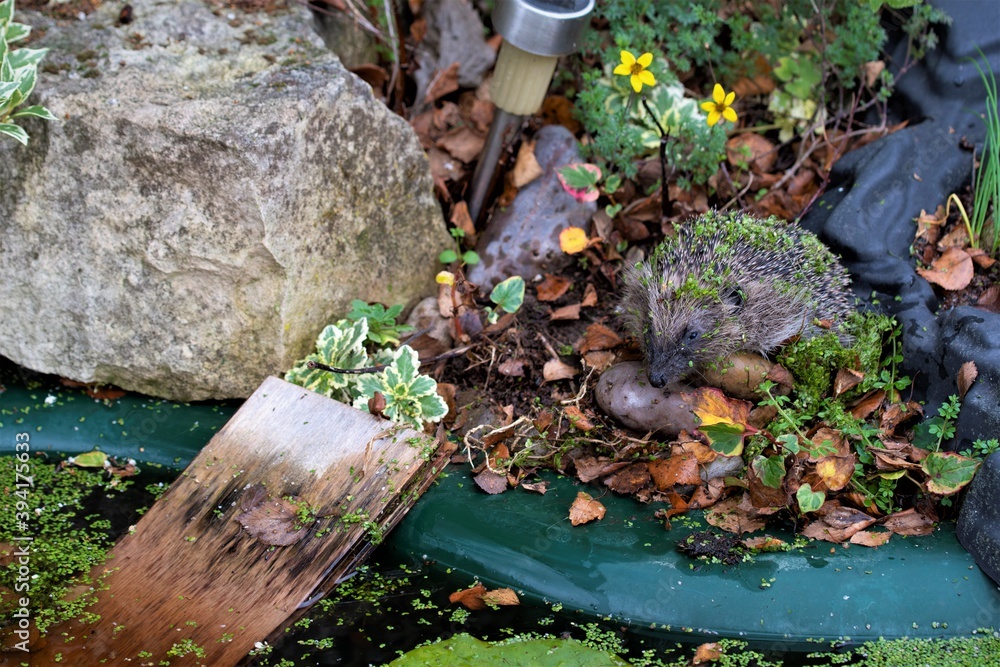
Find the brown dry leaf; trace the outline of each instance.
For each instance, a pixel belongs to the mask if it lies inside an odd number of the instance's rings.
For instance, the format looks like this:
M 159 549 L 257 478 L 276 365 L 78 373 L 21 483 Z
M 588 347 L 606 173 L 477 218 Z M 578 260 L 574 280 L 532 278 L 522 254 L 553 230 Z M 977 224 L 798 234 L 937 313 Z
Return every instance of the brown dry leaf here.
M 736 166 L 742 163 L 746 163 L 754 173 L 764 173 L 772 171 L 777 161 L 777 151 L 775 143 L 760 134 L 752 133 L 734 134 L 726 143 L 726 155 L 730 165 Z
M 458 80 L 458 74 L 460 66 L 460 62 L 453 62 L 447 69 L 438 71 L 435 75 L 430 84 L 424 98 L 424 103 L 429 104 L 435 100 L 459 89 Z
M 509 377 L 524 377 L 524 368 L 527 362 L 525 359 L 515 358 L 508 358 L 499 364 L 497 367 L 498 372 L 503 375 Z
M 856 458 L 852 455 L 848 457 L 832 456 L 822 458 L 816 463 L 814 472 L 806 475 L 801 479 L 805 483 L 809 483 L 814 491 L 837 491 L 843 489 L 850 481 L 855 471 Z
M 696 488 L 688 504 L 689 509 L 704 509 L 712 506 L 720 500 L 725 487 L 723 478 L 713 478 L 706 483 Z
M 890 515 L 883 520 L 882 524 L 884 528 L 894 533 L 902 535 L 927 535 L 932 533 L 934 529 L 935 520 L 919 512 L 915 508 L 911 508 Z
M 507 475 L 494 472 L 488 469 L 484 469 L 473 477 L 474 481 L 478 487 L 488 494 L 495 495 L 506 491 L 508 484 Z
M 579 430 L 586 432 L 592 430 L 594 426 L 593 422 L 575 405 L 565 406 L 564 413 L 574 427 Z
M 464 201 L 457 201 L 453 207 L 450 222 L 456 227 L 464 232 L 466 241 L 470 247 L 475 246 L 477 237 L 475 226 L 468 209 L 468 204 Z
M 860 420 L 866 419 L 876 410 L 880 407 L 885 398 L 885 390 L 879 389 L 868 394 L 859 400 L 850 411 L 853 417 Z
M 413 22 L 410 27 L 410 36 L 415 44 L 419 44 L 423 39 L 427 31 L 427 23 L 425 18 L 421 17 Z
M 996 285 L 992 285 L 985 290 L 980 296 L 976 303 L 978 307 L 993 313 L 1000 313 L 1000 286 Z
M 938 259 L 934 261 L 931 269 L 918 268 L 917 272 L 929 282 L 936 284 L 949 291 L 957 291 L 966 288 L 974 277 L 974 271 L 972 259 L 966 251 L 960 248 L 952 247 L 946 250 Z
M 862 530 L 854 534 L 850 539 L 850 543 L 862 546 L 876 548 L 883 545 L 888 542 L 892 534 L 891 532 L 874 532 Z
M 586 307 L 594 307 L 598 305 L 598 298 L 596 289 L 593 283 L 588 283 L 585 288 L 583 298 L 581 302 L 581 306 Z
M 683 454 L 663 459 L 659 459 L 648 463 L 648 470 L 657 488 L 661 491 L 666 491 L 677 485 L 700 485 L 702 481 L 699 474 L 697 457 L 692 454 Z
M 475 611 L 485 609 L 486 605 L 483 601 L 483 596 L 488 590 L 481 584 L 477 584 L 469 588 L 452 593 L 449 597 L 449 602 L 453 604 L 459 602 L 464 605 L 467 609 Z
M 600 373 L 608 369 L 615 362 L 615 353 L 608 351 L 592 351 L 583 355 L 586 366 L 593 368 Z
M 880 423 L 880 427 L 886 434 L 894 434 L 897 429 L 902 425 L 921 417 L 923 413 L 920 405 L 913 401 L 911 401 L 906 404 L 898 403 L 892 404 L 885 409 L 881 417 Z
M 464 173 L 463 166 L 456 160 L 446 152 L 435 147 L 431 147 L 427 152 L 432 174 L 434 178 L 443 181 L 452 181 L 459 180 Z
M 986 251 L 981 248 L 970 248 L 966 250 L 972 258 L 974 263 L 981 268 L 985 269 L 989 269 L 997 260 L 989 255 Z
M 535 141 L 523 141 L 520 147 L 511 174 L 511 181 L 513 185 L 519 189 L 541 176 L 544 172 L 537 160 L 534 153 Z
M 619 346 L 622 342 L 621 337 L 616 333 L 607 327 L 599 323 L 595 323 L 588 326 L 577 348 L 580 354 L 585 354 L 593 350 L 612 350 Z
M 826 427 L 818 428 L 811 437 L 812 451 L 816 454 L 810 454 L 808 460 L 811 462 L 817 462 L 831 456 L 847 457 L 852 456 L 851 446 L 839 431 Z
M 764 535 L 764 536 L 741 539 L 742 544 L 748 548 L 763 551 L 783 551 L 787 545 L 786 541 L 770 536 Z
M 557 124 L 562 125 L 568 129 L 574 134 L 578 134 L 582 129 L 582 125 L 576 116 L 575 106 L 571 100 L 564 96 L 556 95 L 550 95 L 544 99 L 541 111 L 541 116 L 546 124 Z
M 692 661 L 693 666 L 717 661 L 722 658 L 723 653 L 719 643 L 712 642 L 703 644 L 698 647 Z
M 945 211 L 944 206 L 938 206 L 933 214 L 928 214 L 923 208 L 920 214 L 915 220 L 917 227 L 916 239 L 923 238 L 927 240 L 930 244 L 935 244 L 940 235 L 942 226 L 945 221 Z
M 502 588 L 489 591 L 483 594 L 481 598 L 484 603 L 489 606 L 518 606 L 520 602 L 515 592 L 509 588 Z
M 788 504 L 788 494 L 784 488 L 784 483 L 780 488 L 775 488 L 765 485 L 758 476 L 755 466 L 751 465 L 747 467 L 747 477 L 748 487 L 747 492 L 750 503 L 755 509 L 776 508 L 781 508 Z
M 586 483 L 615 471 L 629 464 L 626 462 L 614 462 L 610 458 L 604 457 L 596 458 L 592 456 L 583 456 L 574 460 L 574 464 L 576 471 L 576 475 L 579 480 Z
M 609 476 L 604 479 L 603 483 L 614 492 L 626 495 L 630 495 L 649 484 L 650 480 L 650 471 L 645 463 L 633 463 Z
M 943 251 L 951 247 L 956 247 L 966 249 L 970 246 L 970 239 L 965 225 L 957 225 L 941 238 L 937 244 L 938 250 Z
M 767 59 L 763 55 L 757 54 L 754 58 L 752 63 L 747 63 L 748 71 L 760 72 L 752 78 L 743 78 L 736 80 L 733 84 L 733 90 L 738 98 L 743 98 L 748 96 L 767 95 L 774 91 L 776 83 L 771 74 L 772 69 Z
M 268 495 L 262 484 L 255 484 L 245 491 L 239 503 L 243 512 L 233 517 L 249 534 L 265 544 L 276 546 L 287 546 L 297 543 L 309 532 L 306 525 L 299 523 L 297 513 L 303 502 L 298 496 L 292 496 L 290 500 L 283 498 L 273 498 Z
M 581 304 L 577 303 L 561 307 L 551 312 L 550 317 L 551 321 L 564 320 L 578 320 L 580 317 Z
M 743 496 L 735 496 L 717 503 L 705 512 L 705 518 L 708 523 L 728 532 L 739 534 L 753 532 L 764 527 L 766 521 L 761 518 L 751 518 L 748 513 L 749 501 L 745 507 L 742 502 Z
M 978 370 L 974 361 L 966 361 L 959 369 L 956 380 L 960 399 L 964 400 L 967 393 L 978 376 Z
M 569 379 L 578 374 L 579 370 L 572 366 L 558 359 L 551 359 L 543 365 L 543 378 L 545 382 L 553 382 L 558 380 Z
M 545 274 L 544 279 L 536 287 L 536 294 L 538 301 L 545 302 L 555 301 L 561 297 L 569 290 L 572 285 L 572 281 L 564 277 L 549 274 Z
M 485 139 L 466 126 L 461 126 L 451 129 L 435 143 L 437 147 L 445 150 L 451 155 L 462 162 L 467 163 L 472 161 L 481 153 Z
M 378 416 L 382 416 L 387 404 L 385 397 L 380 392 L 376 391 L 372 397 L 368 401 L 367 406 L 370 414 Z
M 547 491 L 549 483 L 547 480 L 543 480 L 536 482 L 523 482 L 519 485 L 524 490 L 544 495 Z
M 863 66 L 863 69 L 867 86 L 872 87 L 877 82 L 880 75 L 885 68 L 885 62 L 880 60 L 866 62 Z
M 857 386 L 864 379 L 864 373 L 852 369 L 842 368 L 839 369 L 835 378 L 833 388 L 834 392 L 834 396 L 839 396 L 845 392 Z
M 606 509 L 600 502 L 595 500 L 588 494 L 584 492 L 579 492 L 569 511 L 569 517 L 572 525 L 576 526 L 584 524 L 594 520 L 601 520 L 605 515 Z

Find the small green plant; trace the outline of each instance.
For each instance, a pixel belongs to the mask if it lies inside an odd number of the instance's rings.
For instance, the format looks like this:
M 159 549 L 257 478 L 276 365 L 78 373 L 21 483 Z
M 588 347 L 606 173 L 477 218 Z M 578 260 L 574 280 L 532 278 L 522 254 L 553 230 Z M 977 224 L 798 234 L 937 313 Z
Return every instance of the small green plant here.
M 480 259 L 477 253 L 471 249 L 462 251 L 461 244 L 466 235 L 465 231 L 457 227 L 452 227 L 448 230 L 455 241 L 455 248 L 442 251 L 439 256 L 439 261 L 443 264 L 450 264 L 460 259 L 462 265 L 473 265 L 478 263 Z
M 1000 236 L 996 228 L 996 215 L 1000 207 L 1000 110 L 998 110 L 998 95 L 996 79 L 989 63 L 982 51 L 977 48 L 984 66 L 970 58 L 975 65 L 986 89 L 986 114 L 985 119 L 987 131 L 979 166 L 974 169 L 973 211 L 968 226 L 969 235 L 974 247 L 980 247 L 985 232 L 992 236 L 991 254 L 996 255 L 1000 244 Z M 992 225 L 986 225 L 992 212 Z
M 368 337 L 369 327 L 367 318 L 362 318 L 352 323 L 347 320 L 341 320 L 324 328 L 316 341 L 316 351 L 297 363 L 285 376 L 285 380 L 342 402 L 350 403 L 357 397 L 355 376 L 339 373 L 332 373 L 310 366 L 310 362 L 341 369 L 359 369 L 367 366 L 370 360 L 363 345 Z
M 386 403 L 382 413 L 391 420 L 410 425 L 419 429 L 426 422 L 437 422 L 448 413 L 447 405 L 442 397 L 436 391 L 437 384 L 433 378 L 419 373 L 419 362 L 417 352 L 405 344 L 394 352 L 391 364 L 378 373 L 359 376 L 358 387 L 360 394 L 354 402 L 355 407 L 364 410 L 368 410 L 368 401 L 377 392 L 383 395 Z
M 26 146 L 29 139 L 27 132 L 13 121 L 19 118 L 35 117 L 50 120 L 56 119 L 44 106 L 34 105 L 15 111 L 30 95 L 34 89 L 37 79 L 37 66 L 49 49 L 10 48 L 10 44 L 27 38 L 31 30 L 29 26 L 14 22 L 14 0 L 1 0 L 0 5 L 0 135 L 8 135 Z
M 936 415 L 928 420 L 918 428 L 914 438 L 914 445 L 933 451 L 939 451 L 943 443 L 950 440 L 954 437 L 956 430 L 955 422 L 959 415 L 961 408 L 961 401 L 957 395 L 951 395 L 939 408 Z
M 491 292 L 490 299 L 499 309 L 507 313 L 515 313 L 522 306 L 525 292 L 525 282 L 521 276 L 512 276 L 497 284 Z M 499 317 L 499 312 L 489 307 L 485 307 L 489 323 L 495 323 Z
M 988 440 L 978 439 L 974 442 L 971 448 L 961 451 L 960 454 L 967 457 L 975 457 L 983 459 L 1000 450 L 1000 440 L 993 438 Z
M 398 345 L 402 334 L 412 331 L 413 327 L 403 324 L 397 324 L 396 319 L 402 311 L 402 304 L 394 305 L 387 309 L 381 304 L 368 304 L 363 301 L 356 299 L 351 301 L 351 311 L 347 314 L 347 318 L 352 321 L 357 322 L 363 319 L 367 321 L 368 331 L 366 340 L 378 346 Z

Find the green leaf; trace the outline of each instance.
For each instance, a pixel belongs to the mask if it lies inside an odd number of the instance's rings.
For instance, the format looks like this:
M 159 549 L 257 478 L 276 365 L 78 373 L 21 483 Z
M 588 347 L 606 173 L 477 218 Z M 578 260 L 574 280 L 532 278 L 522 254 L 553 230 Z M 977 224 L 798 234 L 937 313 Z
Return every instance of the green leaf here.
M 596 165 L 582 164 L 575 164 L 562 167 L 556 170 L 563 178 L 566 184 L 570 187 L 576 189 L 587 189 L 595 186 L 600 177 L 600 172 L 591 170 Z
M 825 493 L 821 491 L 814 492 L 810 484 L 806 483 L 800 486 L 796 494 L 797 502 L 802 513 L 813 512 L 819 510 L 825 501 Z
M 417 400 L 420 407 L 421 415 L 424 421 L 436 422 L 445 416 L 449 410 L 446 402 L 435 390 L 433 393 L 421 396 Z
M 94 450 L 72 457 L 72 463 L 78 467 L 103 468 L 108 459 L 108 455 L 98 450 Z
M 525 284 L 523 278 L 519 276 L 512 276 L 496 285 L 491 292 L 490 299 L 500 308 L 508 313 L 514 313 L 520 308 L 523 303 L 525 288 Z
M 14 0 L 3 0 L 0 4 L 0 25 L 5 25 L 11 22 L 14 13 Z
M 55 116 L 47 109 L 43 106 L 39 105 L 32 105 L 12 114 L 12 118 L 21 117 L 36 117 L 48 120 L 57 120 Z
M 480 257 L 474 250 L 468 250 L 463 253 L 462 258 L 464 264 L 469 265 L 474 265 L 480 263 Z
M 6 39 L 8 43 L 13 43 L 24 39 L 31 33 L 31 27 L 24 24 L 12 22 L 8 24 L 6 34 Z
M 622 180 L 620 174 L 612 174 L 605 179 L 604 188 L 605 193 L 609 195 L 614 194 L 621 185 Z
M 921 463 L 922 470 L 928 475 L 927 484 L 927 490 L 932 493 L 940 495 L 950 495 L 956 492 L 969 483 L 975 474 L 981 462 L 975 459 L 967 458 L 953 452 L 931 452 Z
M 7 135 L 17 140 L 24 145 L 27 145 L 29 137 L 27 133 L 23 129 L 16 125 L 8 123 L 0 123 L 0 135 Z
M 719 422 L 719 423 L 699 426 L 698 430 L 708 438 L 712 449 L 726 456 L 737 456 L 742 453 L 745 430 L 744 426 L 740 424 Z
M 48 51 L 48 48 L 38 49 L 20 48 L 9 53 L 9 60 L 11 67 L 15 70 L 27 67 L 32 67 L 37 65 Z
M 17 78 L 19 83 L 18 88 L 22 95 L 22 99 L 26 99 L 30 95 L 34 88 L 37 80 L 37 69 L 34 67 L 22 67 L 16 71 Z
M 449 264 L 456 261 L 458 258 L 456 251 L 451 249 L 448 249 L 440 253 L 439 257 L 439 261 L 443 264 Z
M 789 452 L 796 455 L 800 450 L 798 438 L 795 434 L 785 434 L 776 438 L 781 445 Z
M 417 352 L 411 347 L 404 345 L 399 348 L 395 354 L 396 366 L 399 372 L 400 382 L 411 384 L 418 375 L 419 361 Z
M 12 81 L 8 82 L 0 82 L 0 100 L 6 100 L 9 98 L 10 94 L 17 90 L 19 85 L 17 81 Z
M 780 455 L 773 455 L 769 457 L 758 456 L 753 460 L 752 465 L 754 472 L 764 485 L 773 488 L 780 489 L 786 473 L 784 462 L 784 457 Z

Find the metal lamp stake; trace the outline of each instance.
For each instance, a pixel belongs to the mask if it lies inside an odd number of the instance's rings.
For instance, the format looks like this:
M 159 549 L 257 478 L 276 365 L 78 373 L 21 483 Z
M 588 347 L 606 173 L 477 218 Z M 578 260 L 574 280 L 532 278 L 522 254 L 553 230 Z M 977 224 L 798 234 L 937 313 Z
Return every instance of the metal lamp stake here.
M 498 0 L 492 16 L 495 30 L 503 36 L 494 72 L 491 93 L 496 110 L 481 156 L 474 173 L 468 202 L 471 218 L 478 222 L 502 150 L 524 115 L 535 113 L 540 107 L 547 91 L 559 57 L 576 51 L 582 31 L 588 22 L 596 0 Z

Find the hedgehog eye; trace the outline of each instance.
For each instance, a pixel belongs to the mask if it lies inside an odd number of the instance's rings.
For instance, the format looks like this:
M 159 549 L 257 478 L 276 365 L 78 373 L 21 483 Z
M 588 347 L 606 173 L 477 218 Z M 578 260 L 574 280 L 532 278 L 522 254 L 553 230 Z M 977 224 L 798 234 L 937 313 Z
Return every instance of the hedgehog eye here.
M 691 330 L 686 336 L 686 342 L 694 342 L 699 338 L 701 334 L 696 330 Z

